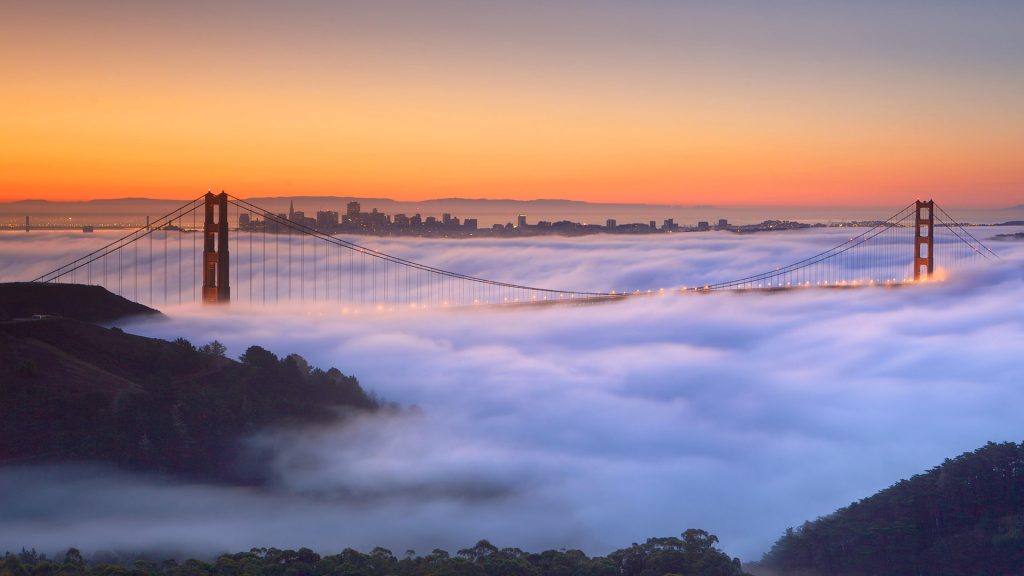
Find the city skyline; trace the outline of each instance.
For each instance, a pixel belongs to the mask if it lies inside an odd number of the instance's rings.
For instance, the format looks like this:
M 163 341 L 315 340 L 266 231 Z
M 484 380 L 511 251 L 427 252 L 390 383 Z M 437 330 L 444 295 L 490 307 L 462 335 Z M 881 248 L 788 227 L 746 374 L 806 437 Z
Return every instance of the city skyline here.
M 0 147 L 0 200 L 142 196 L 183 199 L 210 185 L 257 195 L 284 194 L 383 196 L 407 201 L 442 197 L 547 198 L 668 204 L 880 206 L 908 197 L 942 197 L 949 206 L 1003 207 L 1023 203 L 1024 81 L 1019 73 L 1024 43 L 1017 29 L 1024 12 L 1020 3 L 991 1 L 966 5 L 950 2 L 775 4 L 771 9 L 746 1 L 700 4 L 591 2 L 515 3 L 304 2 L 296 4 L 194 3 L 123 5 L 111 2 L 81 4 L 57 0 L 9 7 L 0 44 L 9 55 L 7 89 L 0 96 L 6 137 Z

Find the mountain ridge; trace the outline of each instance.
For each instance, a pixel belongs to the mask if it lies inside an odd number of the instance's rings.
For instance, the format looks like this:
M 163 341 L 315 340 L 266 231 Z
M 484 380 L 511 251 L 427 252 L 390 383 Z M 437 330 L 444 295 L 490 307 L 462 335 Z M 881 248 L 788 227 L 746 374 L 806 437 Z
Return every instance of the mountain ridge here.
M 784 575 L 874 576 L 991 574 L 1024 575 L 1024 443 L 989 443 L 979 449 L 951 458 L 927 471 L 897 482 L 888 488 L 794 529 L 789 528 L 751 572 Z

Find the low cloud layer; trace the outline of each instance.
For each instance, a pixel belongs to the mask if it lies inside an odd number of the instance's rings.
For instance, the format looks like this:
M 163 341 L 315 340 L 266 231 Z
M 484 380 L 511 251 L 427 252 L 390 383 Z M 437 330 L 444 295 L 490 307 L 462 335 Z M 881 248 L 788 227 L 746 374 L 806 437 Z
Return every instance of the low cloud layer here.
M 606 305 L 519 310 L 427 311 L 343 316 L 333 306 L 250 308 L 238 303 L 228 312 L 192 307 L 169 309 L 169 320 L 127 324 L 130 332 L 202 343 L 218 338 L 236 356 L 255 343 L 281 354 L 299 352 L 317 366 L 336 366 L 386 398 L 412 408 L 335 427 L 256 437 L 252 442 L 270 450 L 275 476 L 265 490 L 183 485 L 94 468 L 0 468 L 0 548 L 162 548 L 203 552 L 245 549 L 251 546 L 312 547 L 325 552 L 382 545 L 395 550 L 467 547 L 480 538 L 529 549 L 575 547 L 598 554 L 645 538 L 700 527 L 719 535 L 728 553 L 756 559 L 784 529 L 823 514 L 986 442 L 1024 439 L 1018 411 L 1024 400 L 1020 345 L 1024 340 L 1024 243 L 994 244 L 1004 261 L 951 275 L 946 283 L 897 289 L 802 290 L 778 294 L 723 294 L 656 297 Z M 381 247 L 474 275 L 532 277 L 540 283 L 658 286 L 688 283 L 693 276 L 788 260 L 833 241 L 834 231 L 746 236 L 716 235 L 634 239 L 606 237 L 479 242 L 384 240 Z M 4 260 L 27 258 L 27 249 L 0 237 Z

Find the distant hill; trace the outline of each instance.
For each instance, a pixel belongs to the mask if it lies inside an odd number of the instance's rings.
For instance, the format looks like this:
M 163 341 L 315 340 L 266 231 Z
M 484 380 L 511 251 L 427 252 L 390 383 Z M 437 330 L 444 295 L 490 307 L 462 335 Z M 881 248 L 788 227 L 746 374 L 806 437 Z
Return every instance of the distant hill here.
M 72 318 L 87 322 L 108 322 L 130 316 L 159 314 L 158 311 L 116 295 L 99 286 L 71 284 L 13 283 L 0 283 L 0 321 L 9 320 L 13 318 L 27 318 L 37 315 L 51 315 Z
M 991 444 L 949 460 L 925 473 L 914 476 L 829 515 L 786 532 L 760 562 L 760 567 L 781 575 L 864 575 L 881 576 L 930 575 L 1024 575 L 1024 444 L 1007 443 Z
M 171 200 L 140 198 L 119 198 L 117 199 L 102 199 L 83 201 L 67 201 L 25 200 L 6 202 L 0 202 L 0 213 L 37 215 L 42 214 L 56 214 L 60 215 L 77 214 L 87 215 L 94 214 L 126 215 L 143 214 L 163 215 L 185 204 L 188 200 Z
M 998 234 L 993 236 L 990 240 L 1001 241 L 1024 241 L 1024 233 L 1018 232 L 1019 233 L 1007 234 Z
M 301 426 L 336 421 L 346 410 L 375 410 L 379 403 L 361 388 L 357 380 L 333 368 L 326 371 L 311 367 L 297 354 L 282 359 L 254 345 L 237 361 L 223 357 L 224 348 L 215 342 L 198 348 L 183 339 L 172 342 L 133 335 L 70 318 L 44 317 L 33 319 L 0 321 L 0 464 L 30 462 L 101 461 L 136 470 L 148 470 L 205 480 L 257 483 L 266 475 L 259 458 L 240 449 L 244 437 L 267 427 Z M 60 310 L 55 303 L 30 310 Z
M 348 196 L 262 196 L 242 198 L 263 207 L 286 207 L 293 201 L 298 209 L 322 206 L 341 206 L 353 201 L 372 207 L 420 207 L 429 208 L 453 206 L 526 207 L 570 208 L 591 207 L 614 208 L 618 207 L 633 208 L 648 207 L 658 209 L 683 207 L 679 205 L 670 205 L 635 203 L 605 203 L 559 199 L 536 199 L 530 200 L 470 198 L 451 197 L 416 201 L 400 201 L 387 198 Z M 72 212 L 77 213 L 129 213 L 178 208 L 188 200 L 175 200 L 140 198 L 118 198 L 81 201 L 19 200 L 0 203 L 0 213 L 21 213 L 25 212 L 56 213 Z M 715 208 L 708 204 L 690 208 Z

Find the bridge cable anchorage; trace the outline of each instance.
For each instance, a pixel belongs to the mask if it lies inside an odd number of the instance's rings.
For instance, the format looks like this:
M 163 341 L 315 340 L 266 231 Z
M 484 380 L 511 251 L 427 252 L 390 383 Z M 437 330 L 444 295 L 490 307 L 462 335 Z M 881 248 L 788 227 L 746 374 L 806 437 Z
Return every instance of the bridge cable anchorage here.
M 85 279 L 138 301 L 148 292 L 151 305 L 157 296 L 165 303 L 186 301 L 182 276 L 192 269 L 192 302 L 227 302 L 233 297 L 251 302 L 311 301 L 346 302 L 345 310 L 445 307 L 463 305 L 504 305 L 603 301 L 666 293 L 662 290 L 578 291 L 547 288 L 490 279 L 456 272 L 391 254 L 322 231 L 300 213 L 279 216 L 224 192 L 206 193 L 147 225 L 32 280 L 36 282 L 79 282 L 84 267 Z M 670 288 L 668 292 L 781 289 L 811 286 L 835 287 L 902 284 L 931 276 L 937 260 L 945 269 L 976 258 L 991 259 L 1000 257 L 934 202 L 917 201 L 833 247 L 784 266 L 775 266 L 764 272 L 722 282 L 696 284 L 698 288 Z M 190 256 L 181 234 L 194 233 Z M 141 239 L 148 239 L 148 257 L 137 248 Z M 168 245 L 171 232 L 178 232 L 176 251 Z M 164 280 L 158 295 L 153 292 L 159 276 Z M 154 236 L 162 240 L 162 250 L 154 250 Z M 198 225 L 197 213 L 204 209 L 207 218 Z M 94 264 L 99 265 L 99 280 L 94 279 Z M 184 224 L 191 213 L 191 230 Z M 230 234 L 232 214 L 236 233 Z M 268 235 L 275 245 L 268 251 Z M 202 294 L 196 293 L 201 278 Z M 281 242 L 287 243 L 284 255 Z

